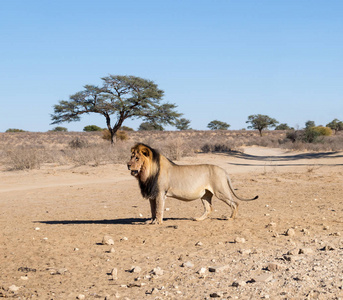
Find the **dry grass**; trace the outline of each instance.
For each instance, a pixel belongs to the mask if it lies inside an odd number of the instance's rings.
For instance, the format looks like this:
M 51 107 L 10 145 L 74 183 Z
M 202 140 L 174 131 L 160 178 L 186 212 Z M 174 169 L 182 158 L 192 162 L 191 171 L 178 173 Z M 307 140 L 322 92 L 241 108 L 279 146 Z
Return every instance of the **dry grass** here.
M 259 136 L 258 132 L 241 130 L 243 131 L 168 131 L 162 132 L 158 131 L 144 132 L 125 132 L 126 139 L 122 140 L 118 139 L 117 143 L 113 146 L 102 137 L 102 132 L 56 132 L 36 133 L 32 132 L 0 133 L 0 169 L 19 170 L 40 168 L 43 164 L 66 165 L 98 165 L 112 163 L 125 163 L 128 159 L 130 147 L 139 142 L 143 142 L 161 150 L 166 156 L 173 160 L 178 160 L 185 156 L 190 156 L 198 152 L 220 152 L 241 151 L 241 147 L 253 145 L 303 151 L 343 151 L 343 134 L 327 137 L 323 137 L 319 143 L 306 143 L 299 141 L 293 143 L 286 137 L 286 131 L 266 131 L 263 137 Z

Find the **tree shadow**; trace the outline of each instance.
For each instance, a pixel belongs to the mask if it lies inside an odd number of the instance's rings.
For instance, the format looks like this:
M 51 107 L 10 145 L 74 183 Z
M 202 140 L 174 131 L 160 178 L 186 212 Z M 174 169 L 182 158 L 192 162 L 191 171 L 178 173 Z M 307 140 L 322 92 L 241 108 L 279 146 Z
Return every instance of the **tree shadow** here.
M 148 223 L 151 219 L 145 218 L 123 218 L 119 219 L 113 219 L 107 220 L 109 219 L 99 220 L 63 220 L 41 221 L 34 221 L 34 223 L 38 223 L 50 225 L 82 225 L 86 224 L 107 225 L 144 225 Z M 184 218 L 165 218 L 162 220 L 167 221 L 174 221 L 191 220 L 191 217 L 190 219 Z
M 293 161 L 305 159 L 310 159 L 331 158 L 342 158 L 343 156 L 342 154 L 339 155 L 337 154 L 341 152 L 328 152 L 308 153 L 304 153 L 292 155 L 266 156 L 260 156 L 248 154 L 241 152 L 237 151 L 233 151 L 228 155 L 238 158 L 247 160 L 266 161 Z

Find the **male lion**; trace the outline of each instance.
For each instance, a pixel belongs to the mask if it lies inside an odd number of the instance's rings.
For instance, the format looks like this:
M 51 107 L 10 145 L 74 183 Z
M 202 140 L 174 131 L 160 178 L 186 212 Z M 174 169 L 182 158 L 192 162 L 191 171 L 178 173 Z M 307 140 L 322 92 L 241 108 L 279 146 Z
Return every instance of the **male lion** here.
M 202 216 L 194 220 L 198 221 L 206 219 L 213 209 L 212 206 L 212 196 L 214 195 L 231 207 L 232 211 L 231 219 L 237 214 L 238 204 L 233 199 L 230 192 L 231 191 L 235 197 L 243 201 L 250 201 L 258 198 L 258 195 L 252 199 L 243 199 L 237 196 L 234 191 L 228 175 L 225 170 L 217 166 L 208 164 L 196 165 L 177 165 L 171 161 L 154 149 L 144 144 L 140 143 L 131 148 L 131 158 L 127 165 L 129 170 L 131 170 L 131 175 L 135 176 L 138 180 L 141 191 L 143 197 L 149 199 L 151 208 L 152 218 L 152 224 L 162 224 L 164 207 L 166 197 L 170 197 L 185 201 L 192 201 L 201 198 L 205 210 Z

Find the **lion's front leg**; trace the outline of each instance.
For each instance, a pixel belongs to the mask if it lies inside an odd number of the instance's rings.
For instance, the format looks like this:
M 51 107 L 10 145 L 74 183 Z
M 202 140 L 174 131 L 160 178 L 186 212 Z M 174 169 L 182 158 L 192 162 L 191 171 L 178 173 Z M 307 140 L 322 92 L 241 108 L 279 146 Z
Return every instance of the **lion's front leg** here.
M 163 216 L 165 200 L 165 196 L 162 194 L 159 194 L 154 202 L 155 206 L 155 215 L 153 215 L 153 224 L 162 224 L 163 222 Z
M 156 220 L 156 199 L 149 199 L 150 203 L 151 213 L 152 218 L 151 216 L 151 224 L 155 224 L 154 223 Z

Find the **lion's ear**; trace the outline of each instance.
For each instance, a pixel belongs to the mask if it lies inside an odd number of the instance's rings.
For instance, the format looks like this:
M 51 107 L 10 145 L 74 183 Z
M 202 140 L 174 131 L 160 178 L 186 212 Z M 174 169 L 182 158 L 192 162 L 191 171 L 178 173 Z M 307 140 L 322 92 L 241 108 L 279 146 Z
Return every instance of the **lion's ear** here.
M 150 154 L 149 150 L 145 148 L 146 149 L 142 149 L 142 154 L 147 157 L 151 156 L 150 155 Z

